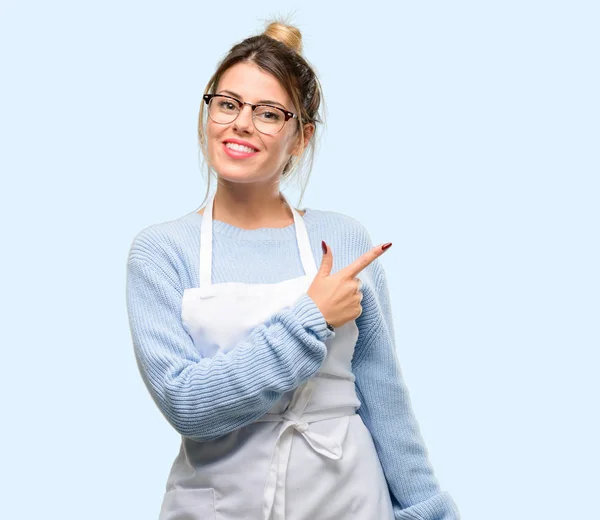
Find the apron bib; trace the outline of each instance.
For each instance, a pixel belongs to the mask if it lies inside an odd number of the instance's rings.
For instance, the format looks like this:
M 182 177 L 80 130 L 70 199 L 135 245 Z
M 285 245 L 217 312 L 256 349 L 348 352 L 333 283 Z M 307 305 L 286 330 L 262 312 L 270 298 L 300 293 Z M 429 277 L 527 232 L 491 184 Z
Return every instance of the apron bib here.
M 282 396 L 267 413 L 254 422 L 212 441 L 200 442 L 184 437 L 168 478 L 159 520 L 329 520 L 350 518 L 392 520 L 393 512 L 387 485 L 370 433 L 355 410 L 361 405 L 356 395 L 351 364 L 358 333 L 355 321 L 351 321 L 336 329 L 335 334 L 326 341 L 327 355 L 319 371 L 308 381 Z M 318 270 L 311 248 L 304 220 L 283 195 L 293 214 L 296 238 L 304 275 L 277 283 L 259 284 L 231 282 L 212 284 L 213 194 L 208 200 L 201 223 L 199 266 L 199 287 L 184 290 L 181 313 L 182 323 L 202 357 L 211 357 L 220 351 L 229 352 L 255 328 L 284 307 L 291 307 L 309 288 Z

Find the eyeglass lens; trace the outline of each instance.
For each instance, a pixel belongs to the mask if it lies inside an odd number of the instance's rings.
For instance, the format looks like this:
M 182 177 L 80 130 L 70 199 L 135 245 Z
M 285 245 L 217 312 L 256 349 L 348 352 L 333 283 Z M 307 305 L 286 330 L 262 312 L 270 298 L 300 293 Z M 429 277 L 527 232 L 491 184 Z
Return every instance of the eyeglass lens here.
M 266 134 L 274 134 L 279 132 L 285 122 L 285 116 L 284 112 L 274 107 L 262 105 L 258 105 L 254 110 L 253 119 L 254 124 L 257 130 Z M 209 103 L 209 114 L 212 120 L 220 124 L 227 124 L 233 122 L 240 112 L 240 104 L 233 99 L 226 97 L 217 95 L 212 97 Z

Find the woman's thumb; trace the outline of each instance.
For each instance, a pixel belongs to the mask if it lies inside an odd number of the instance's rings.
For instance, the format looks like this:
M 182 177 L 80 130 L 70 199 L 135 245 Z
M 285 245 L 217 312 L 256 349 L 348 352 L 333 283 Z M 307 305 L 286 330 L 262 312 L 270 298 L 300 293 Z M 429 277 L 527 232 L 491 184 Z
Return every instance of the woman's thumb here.
M 318 272 L 318 275 L 324 276 L 328 276 L 331 271 L 333 263 L 333 258 L 332 254 L 331 249 L 323 240 L 322 242 L 323 254 L 322 262 Z

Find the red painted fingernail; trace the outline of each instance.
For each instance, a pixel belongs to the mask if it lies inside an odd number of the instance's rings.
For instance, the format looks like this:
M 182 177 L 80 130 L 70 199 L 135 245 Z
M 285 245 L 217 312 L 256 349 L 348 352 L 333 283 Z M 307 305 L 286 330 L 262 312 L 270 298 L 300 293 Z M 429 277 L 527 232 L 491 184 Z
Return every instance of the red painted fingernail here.
M 327 246 L 325 242 L 326 241 L 322 241 L 322 244 L 323 254 L 326 254 L 327 252 Z
M 390 243 L 385 243 L 387 244 L 382 245 L 382 250 L 385 250 L 392 246 L 392 245 L 391 241 Z

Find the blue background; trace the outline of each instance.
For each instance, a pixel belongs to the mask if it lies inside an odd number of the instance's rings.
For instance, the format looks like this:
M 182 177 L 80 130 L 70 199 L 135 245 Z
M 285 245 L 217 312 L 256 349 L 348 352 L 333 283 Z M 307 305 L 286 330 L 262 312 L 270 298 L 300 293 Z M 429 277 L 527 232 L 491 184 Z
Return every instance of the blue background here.
M 263 30 L 270 16 L 284 15 L 303 32 L 306 58 L 317 68 L 324 90 L 328 121 L 302 207 L 337 211 L 354 217 L 368 229 L 375 244 L 390 241 L 395 245 L 381 258 L 389 281 L 400 361 L 419 424 L 441 487 L 453 495 L 465 520 L 593 518 L 597 513 L 599 451 L 598 396 L 600 288 L 599 205 L 600 188 L 599 3 L 558 1 L 305 3 L 266 2 L 38 2 L 3 0 L 0 7 L 2 190 L 3 279 L 2 476 L 4 518 L 156 519 L 168 473 L 180 440 L 150 399 L 135 365 L 125 306 L 126 258 L 133 236 L 145 226 L 179 217 L 199 207 L 205 187 L 196 139 L 197 114 L 204 86 L 231 45 Z M 364 101 L 375 92 L 378 100 L 371 108 Z M 299 194 L 287 192 L 294 204 Z

